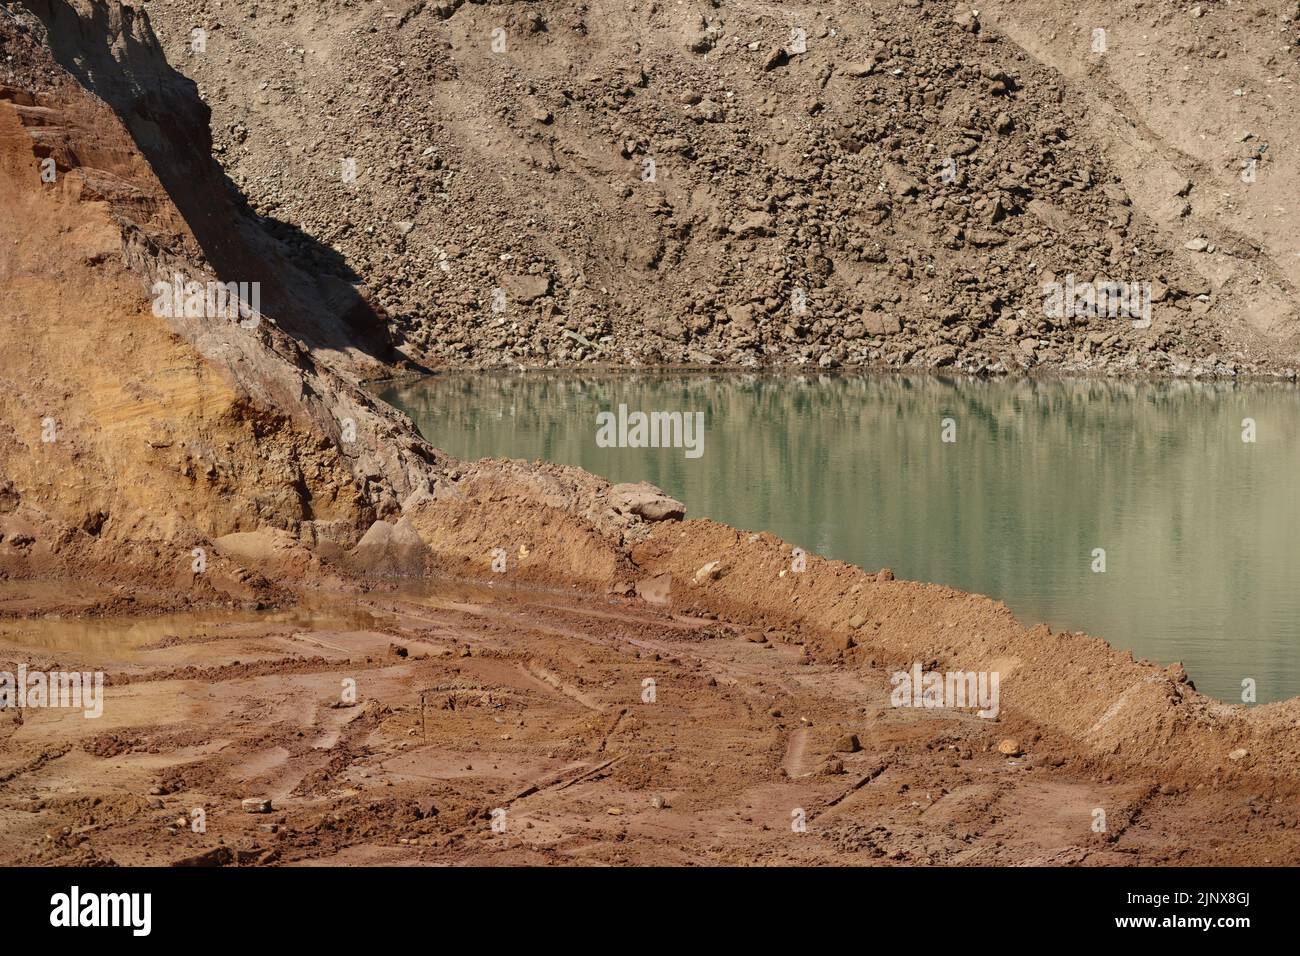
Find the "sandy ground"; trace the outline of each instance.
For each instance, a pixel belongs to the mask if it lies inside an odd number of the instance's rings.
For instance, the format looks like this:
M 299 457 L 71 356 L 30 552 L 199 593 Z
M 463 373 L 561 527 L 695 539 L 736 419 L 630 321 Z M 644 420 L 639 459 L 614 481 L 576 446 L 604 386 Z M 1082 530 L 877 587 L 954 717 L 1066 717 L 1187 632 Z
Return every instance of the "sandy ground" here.
M 55 709 L 0 717 L 0 861 L 5 864 L 880 864 L 1284 864 L 1300 851 L 1300 810 L 1272 786 L 1163 784 L 1156 776 L 1102 771 L 1078 749 L 1022 723 L 984 720 L 971 713 L 892 708 L 887 670 L 824 659 L 786 634 L 651 608 L 633 598 L 588 598 L 443 581 L 400 591 L 385 588 L 280 614 L 136 620 L 134 631 L 103 621 L 78 632 L 59 621 L 4 623 L 0 659 L 30 653 L 44 633 L 66 636 L 39 651 L 62 667 L 103 668 L 111 680 L 101 719 Z M 269 798 L 270 813 L 242 812 L 247 797 Z M 1004 757 L 997 745 L 1013 735 L 1024 754 Z M 1098 809 L 1104 811 L 1106 832 L 1093 832 Z M 355 681 L 355 703 L 344 699 L 348 680 Z

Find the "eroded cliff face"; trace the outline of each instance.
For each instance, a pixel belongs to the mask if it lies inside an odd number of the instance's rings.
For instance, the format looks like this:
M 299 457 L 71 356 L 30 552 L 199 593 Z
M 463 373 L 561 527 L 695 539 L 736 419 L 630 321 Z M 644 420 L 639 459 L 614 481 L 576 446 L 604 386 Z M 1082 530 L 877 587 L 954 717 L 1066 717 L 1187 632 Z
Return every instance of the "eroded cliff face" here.
M 94 4 L 84 20 L 61 7 L 48 29 L 35 20 L 0 19 L 0 40 L 11 67 L 0 91 L 0 201 L 10 214 L 0 224 L 0 282 L 4 313 L 0 328 L 0 473 L 3 483 L 0 565 L 10 574 L 73 574 L 104 579 L 154 574 L 157 585 L 192 587 L 200 596 L 238 586 L 243 573 L 211 544 L 231 533 L 267 531 L 278 550 L 303 545 L 335 554 L 353 545 L 375 520 L 398 511 L 399 502 L 436 475 L 440 459 L 397 413 L 370 400 L 354 379 L 362 371 L 388 367 L 349 344 L 330 349 L 319 340 L 350 341 L 347 317 L 308 294 L 276 248 L 210 175 L 204 110 L 162 67 L 145 20 L 116 5 Z M 258 282 L 269 271 L 272 290 L 262 295 L 263 314 L 249 317 L 156 315 L 153 283 L 163 280 Z M 208 207 L 194 229 L 154 170 L 165 169 L 190 207 Z M 44 44 L 62 49 L 102 100 L 61 68 Z M 210 550 L 211 574 L 194 573 L 194 548 Z M 304 343 L 293 334 L 310 323 L 317 337 Z M 260 270 L 228 272 L 259 258 Z
M 168 70 L 143 16 L 113 3 L 33 5 L 41 15 L 0 19 L 0 43 L 10 65 L 0 89 L 0 199 L 13 214 L 0 223 L 0 371 L 6 386 L 0 398 L 0 567 L 7 575 L 107 580 L 198 601 L 275 591 L 272 581 L 313 571 L 417 574 L 432 567 L 487 563 L 500 530 L 483 541 L 457 531 L 465 508 L 485 507 L 486 525 L 499 527 L 509 499 L 544 525 L 552 515 L 599 551 L 599 557 L 531 563 L 533 578 L 555 580 L 571 571 L 604 587 L 623 543 L 645 533 L 638 515 L 613 506 L 607 482 L 577 471 L 545 466 L 461 465 L 428 446 L 406 417 L 368 395 L 361 381 L 406 367 L 387 347 L 383 322 L 351 285 L 341 294 L 297 267 L 298 254 L 246 208 L 207 156 L 206 112 L 189 82 Z M 177 280 L 205 291 L 218 281 L 258 289 L 260 310 L 213 312 L 213 297 L 167 294 Z
M 54 63 L 83 89 L 108 104 L 175 207 L 206 262 L 224 279 L 259 283 L 263 312 L 318 354 L 361 375 L 385 374 L 403 358 L 393 350 L 385 317 L 374 309 L 355 285 L 360 280 L 335 256 L 302 232 L 256 215 L 213 160 L 209 109 L 192 81 L 170 67 L 145 12 L 123 4 L 98 0 L 35 0 L 20 7 Z

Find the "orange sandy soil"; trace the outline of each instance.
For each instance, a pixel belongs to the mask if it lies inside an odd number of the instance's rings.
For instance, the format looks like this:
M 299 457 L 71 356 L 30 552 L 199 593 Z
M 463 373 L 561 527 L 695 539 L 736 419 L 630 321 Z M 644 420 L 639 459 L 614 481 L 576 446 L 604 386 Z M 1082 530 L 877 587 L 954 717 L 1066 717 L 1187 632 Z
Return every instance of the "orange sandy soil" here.
M 1294 778 L 1257 773 L 1267 754 L 1229 762 L 1227 728 L 1202 714 L 1163 743 L 1151 737 L 1151 719 L 1181 722 L 1191 708 L 1233 712 L 1097 641 L 1022 630 L 998 604 L 941 588 L 885 580 L 817 558 L 795 584 L 788 575 L 756 597 L 753 573 L 778 542 L 754 535 L 732 573 L 698 589 L 674 575 L 672 604 L 434 578 L 400 588 L 386 585 L 309 601 L 285 613 L 137 619 L 134 627 L 61 637 L 76 622 L 33 619 L 0 623 L 0 665 L 105 670 L 110 683 L 101 719 L 57 709 L 0 714 L 0 855 L 2 864 L 947 864 L 1286 864 L 1297 860 L 1300 835 Z M 939 640 L 976 624 L 1003 667 L 1003 715 L 993 722 L 962 711 L 894 709 L 889 702 L 893 628 L 904 624 L 936 652 L 921 659 L 941 667 L 975 661 L 967 639 L 959 662 Z M 802 612 L 780 619 L 774 608 L 800 589 L 808 602 L 847 583 L 867 615 L 855 647 Z M 1008 653 L 1016 643 L 1051 658 L 1074 699 L 1054 713 L 1050 690 Z M 705 548 L 737 533 L 708 522 L 667 525 L 639 554 L 646 564 L 672 569 L 649 555 L 685 526 Z M 700 607 L 705 590 L 714 604 L 733 578 L 754 597 L 749 611 L 716 615 Z M 1087 666 L 1130 683 L 1118 697 L 1071 680 L 1071 654 Z M 1134 755 L 1128 760 L 1096 725 L 1076 739 L 1067 730 L 1101 710 Z M 244 813 L 240 800 L 250 796 L 271 798 L 270 814 Z M 1169 700 L 1126 707 L 1150 687 Z M 996 749 L 1009 736 L 1026 751 L 1011 759 Z M 1193 773 L 1178 768 L 1188 747 L 1200 754 Z M 195 807 L 206 813 L 206 833 L 189 826 Z M 1092 832 L 1096 808 L 1106 811 L 1107 833 Z M 356 703 L 342 701 L 346 678 L 356 680 Z M 645 678 L 655 680 L 655 701 L 642 700 Z M 22 585 L 8 589 L 5 609 L 21 599 Z M 807 830 L 790 825 L 801 808 Z M 504 833 L 491 825 L 504 809 Z

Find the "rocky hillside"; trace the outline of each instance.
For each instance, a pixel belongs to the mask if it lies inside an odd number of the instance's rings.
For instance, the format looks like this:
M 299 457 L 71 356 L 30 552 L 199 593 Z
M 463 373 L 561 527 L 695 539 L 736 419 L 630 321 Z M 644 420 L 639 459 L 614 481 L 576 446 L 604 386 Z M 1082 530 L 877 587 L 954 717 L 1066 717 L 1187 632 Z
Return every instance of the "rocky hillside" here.
M 983 14 L 949 2 L 823 2 L 776 6 L 747 0 L 630 3 L 331 0 L 309 6 L 176 0 L 144 3 L 170 65 L 193 82 L 213 113 L 213 151 L 225 172 L 312 273 L 354 282 L 390 318 L 393 337 L 417 363 L 486 366 L 667 363 L 949 367 L 968 371 L 1089 370 L 1228 375 L 1289 370 L 1296 352 L 1296 272 L 1284 236 L 1298 216 L 1275 192 L 1288 167 L 1283 145 L 1297 112 L 1282 94 L 1219 148 L 1215 164 L 1192 152 L 1200 128 L 1227 137 L 1222 118 L 1251 98 L 1186 95 L 1187 69 L 1221 74 L 1230 67 L 1295 76 L 1297 20 L 1293 2 L 1200 3 L 1194 16 L 1172 3 L 1097 4 L 1089 13 L 1057 14 L 1051 4 L 1002 4 Z M 1151 327 L 1137 329 L 1126 317 L 1045 314 L 1044 284 L 1138 282 L 1151 293 Z M 1241 209 L 1279 198 L 1272 222 L 1223 222 L 1224 207 Z
M 459 569 L 470 554 L 488 568 L 489 547 L 465 536 L 461 513 L 479 501 L 509 499 L 564 539 L 635 540 L 648 492 L 614 490 L 596 477 L 560 468 L 457 464 L 424 443 L 406 417 L 372 398 L 358 381 L 395 366 L 385 324 L 345 282 L 329 282 L 297 267 L 298 251 L 249 211 L 204 151 L 206 113 L 161 58 L 147 19 L 120 5 L 89 4 L 80 13 L 64 6 L 0 16 L 0 203 L 9 214 L 0 223 L 0 578 L 79 580 L 85 594 L 67 597 L 69 610 L 104 609 L 121 602 L 201 603 L 273 595 L 279 579 L 318 580 L 330 570 L 412 574 L 446 562 Z M 188 288 L 251 274 L 265 281 L 258 312 L 190 315 Z M 552 560 L 547 574 L 612 574 L 613 565 Z M 161 309 L 157 282 L 166 291 L 179 275 L 186 283 L 185 309 Z M 0 601 L 0 614 L 23 611 Z

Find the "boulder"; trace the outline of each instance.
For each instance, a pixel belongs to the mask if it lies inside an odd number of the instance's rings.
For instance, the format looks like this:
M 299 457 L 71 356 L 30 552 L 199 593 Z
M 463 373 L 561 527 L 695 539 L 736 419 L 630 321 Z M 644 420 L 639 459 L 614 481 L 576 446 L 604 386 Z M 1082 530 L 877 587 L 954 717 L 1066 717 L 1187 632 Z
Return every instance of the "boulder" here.
M 893 313 L 870 311 L 863 315 L 863 322 L 868 333 L 873 335 L 896 334 L 901 331 L 901 323 Z
M 662 605 L 670 604 L 671 585 L 672 581 L 670 573 L 664 573 L 643 579 L 636 583 L 636 595 L 648 603 Z
M 383 576 L 421 575 L 426 571 L 431 552 L 408 518 L 404 517 L 394 524 L 384 521 L 376 521 L 349 555 L 351 562 L 356 569 L 365 573 Z
M 612 487 L 609 492 L 611 504 L 616 511 L 623 514 L 635 514 L 647 521 L 678 520 L 683 519 L 685 512 L 684 504 L 668 496 L 650 484 L 643 482 L 618 484 Z
M 502 280 L 502 286 L 510 300 L 522 304 L 529 304 L 546 295 L 550 290 L 550 278 L 545 275 L 524 274 L 506 275 Z

